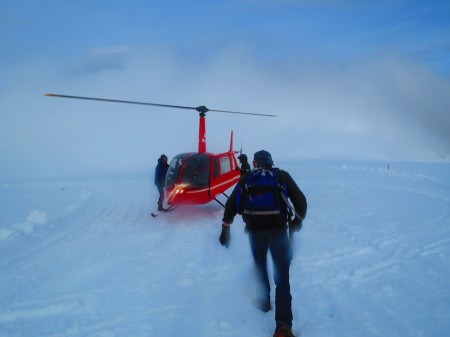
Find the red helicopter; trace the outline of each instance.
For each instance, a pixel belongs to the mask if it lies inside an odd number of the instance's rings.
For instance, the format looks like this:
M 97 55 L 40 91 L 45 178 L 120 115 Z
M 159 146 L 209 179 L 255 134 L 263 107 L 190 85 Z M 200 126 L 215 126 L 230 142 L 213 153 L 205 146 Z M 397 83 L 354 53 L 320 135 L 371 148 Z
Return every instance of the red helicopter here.
M 261 114 L 208 109 L 206 106 L 192 107 L 152 103 L 119 100 L 78 96 L 63 95 L 47 93 L 43 96 L 89 100 L 117 103 L 122 103 L 155 106 L 160 107 L 186 109 L 192 109 L 199 112 L 199 128 L 198 151 L 178 154 L 172 158 L 166 178 L 165 187 L 167 194 L 167 201 L 169 205 L 169 209 L 176 205 L 183 204 L 205 204 L 213 200 L 224 206 L 217 198 L 220 193 L 226 196 L 225 191 L 236 184 L 239 179 L 240 173 L 239 168 L 233 147 L 233 132 L 231 132 L 229 151 L 217 154 L 207 152 L 206 147 L 206 126 L 205 119 L 206 113 L 210 111 L 228 113 L 263 116 L 268 117 L 276 117 L 276 115 Z

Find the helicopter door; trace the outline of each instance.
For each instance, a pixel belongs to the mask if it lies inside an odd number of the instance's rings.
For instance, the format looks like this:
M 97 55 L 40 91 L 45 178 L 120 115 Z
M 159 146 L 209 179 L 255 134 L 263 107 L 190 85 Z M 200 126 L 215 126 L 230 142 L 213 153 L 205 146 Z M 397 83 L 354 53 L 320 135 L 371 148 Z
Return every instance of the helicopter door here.
M 220 164 L 220 175 L 226 174 L 227 173 L 231 171 L 231 169 L 230 160 L 228 156 L 223 156 L 219 158 Z
M 204 154 L 197 154 L 187 159 L 183 166 L 181 174 L 181 184 L 191 187 L 196 188 L 204 188 L 209 186 L 210 174 L 210 159 L 208 155 Z
M 178 181 L 180 174 L 181 169 L 185 160 L 191 156 L 195 154 L 193 153 L 183 153 L 176 156 L 171 160 L 167 174 L 166 179 L 165 185 L 167 189 L 171 190 L 178 182 Z
M 212 158 L 213 168 L 212 173 L 212 177 L 211 188 L 215 190 L 212 191 L 212 195 L 216 195 L 226 190 L 237 182 L 239 178 L 240 174 L 236 161 L 233 155 L 228 153 L 223 153 Z
M 214 178 L 215 178 L 219 175 L 221 176 L 237 169 L 235 162 L 231 156 L 229 155 L 223 155 L 218 158 L 219 164 L 219 171 L 217 175 L 216 174 L 216 170 L 215 173 Z

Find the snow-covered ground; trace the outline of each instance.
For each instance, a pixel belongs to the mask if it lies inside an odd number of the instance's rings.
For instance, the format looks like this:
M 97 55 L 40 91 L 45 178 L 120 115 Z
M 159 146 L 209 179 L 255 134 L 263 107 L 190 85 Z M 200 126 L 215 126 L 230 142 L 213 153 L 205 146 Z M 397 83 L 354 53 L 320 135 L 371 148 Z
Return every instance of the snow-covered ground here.
M 106 337 L 177 336 L 190 337 L 233 336 L 260 337 L 273 335 L 275 313 L 262 314 L 251 305 L 253 293 L 252 264 L 246 235 L 240 217 L 233 223 L 231 247 L 227 250 L 218 243 L 223 208 L 216 203 L 199 206 L 186 206 L 152 219 L 149 213 L 155 209 L 157 196 L 151 173 L 118 176 L 99 179 L 12 183 L 3 183 L 0 188 L 0 336 L 53 336 Z M 387 163 L 321 162 L 287 162 L 279 166 L 290 172 L 308 198 L 309 210 L 302 231 L 295 237 L 291 279 L 295 334 L 303 337 L 420 336 L 432 337 L 449 336 L 450 326 L 450 164 L 392 164 L 388 173 Z

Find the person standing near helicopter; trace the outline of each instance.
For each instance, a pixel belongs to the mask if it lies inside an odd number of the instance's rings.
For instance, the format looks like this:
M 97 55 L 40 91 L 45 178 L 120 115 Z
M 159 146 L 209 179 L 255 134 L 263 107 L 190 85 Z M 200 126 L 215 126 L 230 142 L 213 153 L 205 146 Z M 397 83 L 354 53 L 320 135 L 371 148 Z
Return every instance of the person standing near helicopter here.
M 241 176 L 247 172 L 251 171 L 250 170 L 250 164 L 249 166 L 247 155 L 241 153 L 237 158 L 240 162 L 241 165 L 240 170 L 240 174 Z
M 241 214 L 246 225 L 246 230 L 249 235 L 249 241 L 254 263 L 258 292 L 255 304 L 260 311 L 267 312 L 271 310 L 270 295 L 270 285 L 267 266 L 267 255 L 270 250 L 273 262 L 275 286 L 275 314 L 276 328 L 273 337 L 295 337 L 291 331 L 293 318 L 291 306 L 292 299 L 290 289 L 289 269 L 292 258 L 292 233 L 300 230 L 307 210 L 307 202 L 305 196 L 288 172 L 273 167 L 272 157 L 269 152 L 262 150 L 255 153 L 253 163 L 254 169 L 242 176 L 226 203 L 222 222 L 222 230 L 219 240 L 222 246 L 228 247 L 230 243 L 230 227 L 237 213 Z
M 155 175 L 154 182 L 157 187 L 159 193 L 158 206 L 158 211 L 165 211 L 167 210 L 163 207 L 163 203 L 165 198 L 164 186 L 165 188 L 165 181 L 167 173 L 169 166 L 168 161 L 168 157 L 164 154 L 162 154 L 158 160 L 158 163 L 155 170 Z

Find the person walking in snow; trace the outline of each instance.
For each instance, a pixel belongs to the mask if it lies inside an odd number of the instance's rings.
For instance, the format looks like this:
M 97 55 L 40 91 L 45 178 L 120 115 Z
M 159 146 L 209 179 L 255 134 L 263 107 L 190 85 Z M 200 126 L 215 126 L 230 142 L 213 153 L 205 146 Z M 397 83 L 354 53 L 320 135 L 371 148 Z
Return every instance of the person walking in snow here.
M 271 310 L 270 295 L 270 285 L 267 267 L 267 256 L 269 250 L 273 261 L 275 289 L 275 312 L 276 328 L 273 337 L 294 337 L 291 329 L 293 319 L 291 305 L 292 299 L 290 291 L 289 269 L 292 258 L 291 242 L 288 235 L 301 229 L 303 220 L 307 210 L 307 202 L 303 193 L 289 174 L 285 171 L 273 167 L 273 161 L 269 152 L 263 150 L 255 153 L 253 163 L 254 169 L 242 175 L 226 203 L 223 217 L 222 230 L 219 240 L 222 245 L 228 248 L 230 241 L 230 227 L 237 213 L 241 214 L 246 225 L 246 230 L 249 235 L 249 242 L 254 262 L 258 293 L 254 303 L 260 311 L 267 312 Z
M 158 160 L 158 163 L 155 170 L 155 175 L 154 182 L 157 187 L 159 193 L 158 206 L 158 211 L 163 211 L 167 210 L 163 207 L 163 203 L 165 198 L 164 186 L 165 188 L 165 181 L 167 173 L 169 166 L 168 161 L 168 157 L 164 154 L 162 154 Z
M 247 155 L 243 154 L 240 154 L 237 159 L 239 160 L 241 165 L 240 170 L 240 172 L 241 176 L 247 172 L 251 171 L 250 170 L 250 164 L 249 166 Z

